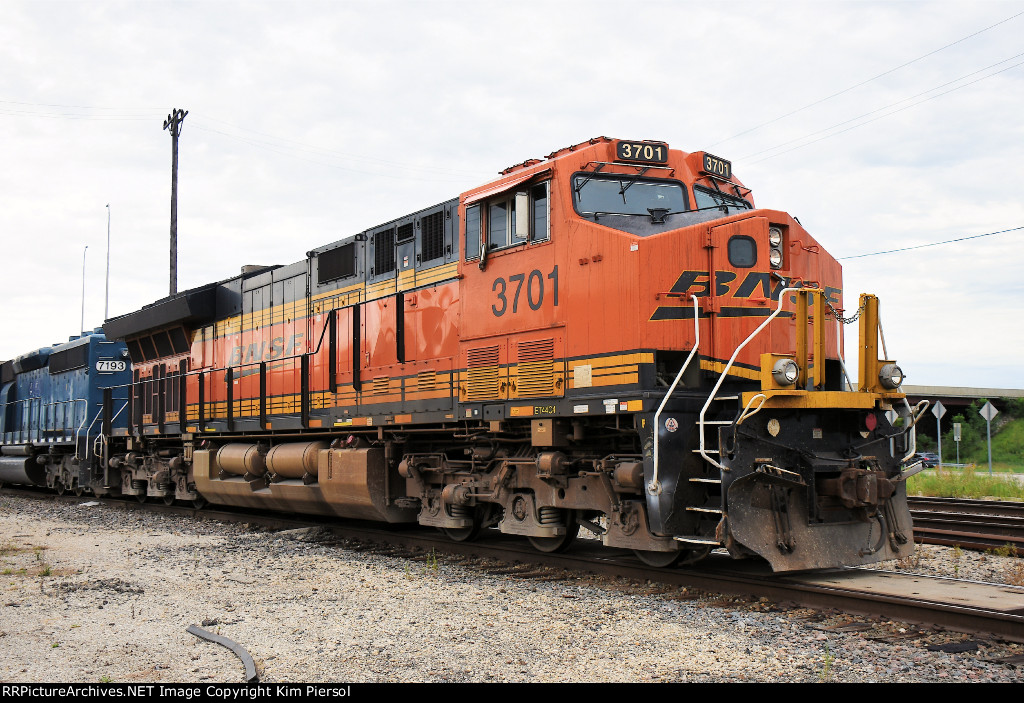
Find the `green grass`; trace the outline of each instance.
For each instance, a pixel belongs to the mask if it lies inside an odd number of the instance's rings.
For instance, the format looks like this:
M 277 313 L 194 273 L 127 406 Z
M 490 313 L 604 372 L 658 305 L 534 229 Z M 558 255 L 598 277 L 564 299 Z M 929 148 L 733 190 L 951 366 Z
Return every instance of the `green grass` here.
M 991 497 L 1002 499 L 1024 500 L 1024 485 L 1006 476 L 988 475 L 987 464 L 984 468 L 969 465 L 963 469 L 946 469 L 927 475 L 921 473 L 910 477 L 907 481 L 908 494 L 925 496 L 963 498 L 984 498 Z

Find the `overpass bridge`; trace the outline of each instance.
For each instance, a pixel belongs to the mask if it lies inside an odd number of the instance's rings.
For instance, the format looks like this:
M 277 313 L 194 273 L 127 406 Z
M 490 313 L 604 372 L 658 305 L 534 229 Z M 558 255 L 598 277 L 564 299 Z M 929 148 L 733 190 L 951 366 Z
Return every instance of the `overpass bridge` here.
M 923 399 L 927 399 L 931 402 L 940 401 L 948 409 L 955 412 L 960 412 L 974 401 L 983 398 L 992 402 L 999 410 L 1003 410 L 1001 398 L 1019 398 L 1024 397 L 1024 389 L 982 388 L 942 386 L 918 386 L 904 384 L 900 390 L 908 395 L 908 400 L 912 405 Z

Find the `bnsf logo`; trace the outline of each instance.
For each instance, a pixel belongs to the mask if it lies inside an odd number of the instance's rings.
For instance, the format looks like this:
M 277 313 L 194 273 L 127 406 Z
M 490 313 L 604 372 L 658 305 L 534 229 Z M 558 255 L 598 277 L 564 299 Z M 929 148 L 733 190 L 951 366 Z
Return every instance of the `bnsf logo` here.
M 747 299 L 753 297 L 761 297 L 777 301 L 782 290 L 789 286 L 789 278 L 783 281 L 773 280 L 771 274 L 762 272 L 751 272 L 739 280 L 737 273 L 730 271 L 716 271 L 714 279 L 714 296 Z M 711 279 L 707 270 L 703 271 L 684 271 L 671 288 L 670 294 L 688 298 L 691 295 L 706 297 L 711 293 Z M 839 305 L 841 288 L 824 286 L 825 298 L 831 305 Z
M 680 299 L 683 304 L 691 295 L 703 298 L 713 295 L 723 306 L 721 313 L 724 317 L 750 317 L 765 316 L 769 314 L 769 309 L 751 305 L 756 299 L 778 301 L 782 290 L 789 287 L 790 279 L 779 280 L 768 273 L 751 271 L 741 278 L 734 271 L 715 271 L 713 283 L 709 271 L 683 271 L 669 292 L 667 297 Z M 685 304 L 668 306 L 664 305 L 657 307 L 651 316 L 650 321 L 692 319 L 692 310 Z M 833 307 L 839 305 L 842 288 L 824 286 L 824 300 Z

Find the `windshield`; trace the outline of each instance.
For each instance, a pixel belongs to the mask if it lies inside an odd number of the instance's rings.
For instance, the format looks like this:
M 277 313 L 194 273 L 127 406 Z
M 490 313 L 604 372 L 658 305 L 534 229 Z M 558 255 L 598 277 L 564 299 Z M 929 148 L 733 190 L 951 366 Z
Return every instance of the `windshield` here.
M 578 212 L 589 215 L 616 214 L 651 216 L 651 209 L 674 213 L 687 211 L 685 193 L 679 182 L 640 180 L 634 177 L 624 176 L 576 174 L 573 181 L 574 201 Z
M 704 188 L 699 186 L 694 186 L 694 193 L 697 209 L 720 207 L 724 206 L 730 209 L 735 209 L 739 210 L 752 209 L 752 206 L 744 199 L 721 192 Z

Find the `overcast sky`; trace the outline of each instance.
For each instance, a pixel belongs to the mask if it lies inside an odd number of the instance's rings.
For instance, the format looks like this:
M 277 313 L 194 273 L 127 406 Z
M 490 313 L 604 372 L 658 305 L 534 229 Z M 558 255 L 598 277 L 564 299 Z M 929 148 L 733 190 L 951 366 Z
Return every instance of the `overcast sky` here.
M 888 355 L 901 363 L 910 384 L 1024 388 L 1024 1 L 1012 2 L 529 2 L 388 2 L 58 2 L 6 0 L 0 7 L 0 181 L 0 360 L 66 339 L 81 324 L 84 247 L 86 328 L 103 324 L 108 202 L 112 235 L 109 316 L 124 314 L 167 295 L 171 139 L 161 125 L 172 108 L 187 109 L 179 150 L 179 290 L 236 275 L 243 264 L 283 264 L 300 260 L 309 249 L 452 197 L 495 176 L 500 169 L 595 136 L 662 140 L 684 151 L 706 150 L 731 160 L 736 174 L 753 190 L 756 203 L 793 213 L 843 265 L 848 309 L 863 290 L 880 294 Z M 859 255 L 912 247 L 909 251 L 854 258 Z

